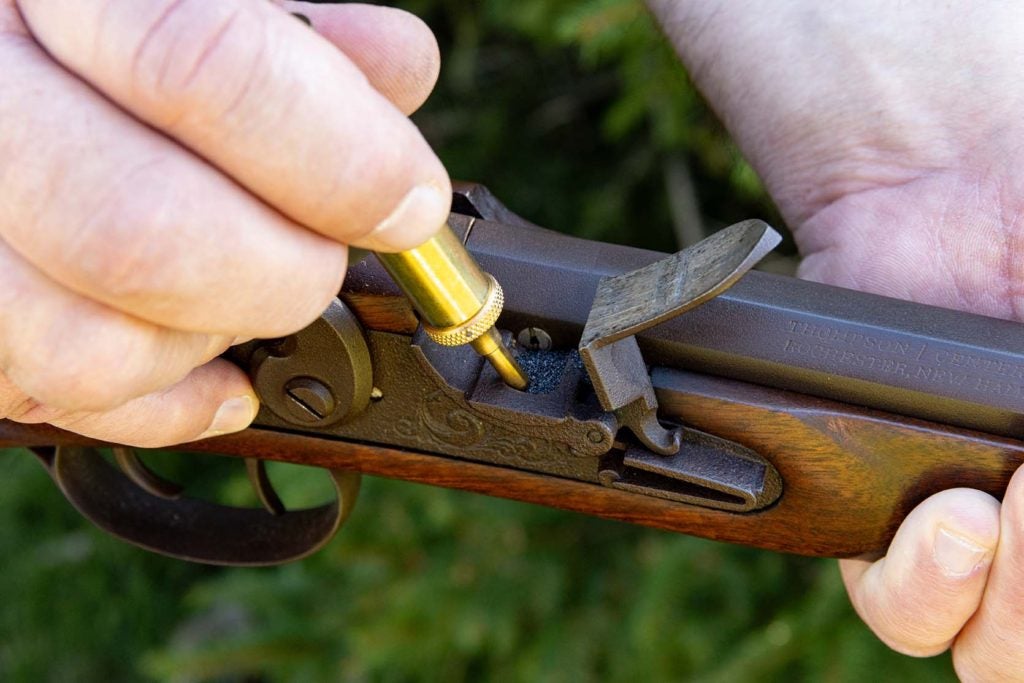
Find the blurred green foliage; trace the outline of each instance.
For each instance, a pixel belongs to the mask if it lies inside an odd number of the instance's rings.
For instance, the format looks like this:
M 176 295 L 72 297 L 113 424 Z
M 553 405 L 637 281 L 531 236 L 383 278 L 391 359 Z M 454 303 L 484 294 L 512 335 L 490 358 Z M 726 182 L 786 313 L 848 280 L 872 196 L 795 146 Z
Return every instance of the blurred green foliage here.
M 496 1 L 473 3 L 413 0 L 408 7 L 427 20 L 440 39 L 444 64 L 438 89 L 415 119 L 444 159 L 453 177 L 483 181 L 511 207 L 541 225 L 596 239 L 673 250 L 676 245 L 665 195 L 664 165 L 672 159 L 686 159 L 691 165 L 709 224 L 718 227 L 757 214 L 774 215 L 759 183 L 688 82 L 670 47 L 664 42 L 640 3 L 629 0 L 526 0 L 514 3 Z
M 77 518 L 30 456 L 0 451 L 0 553 L 4 559 L 0 596 L 0 679 L 7 681 L 743 681 L 953 680 L 948 657 L 916 661 L 887 651 L 860 623 L 848 605 L 834 563 L 744 549 L 515 503 L 398 482 L 367 480 L 355 513 L 339 538 L 322 553 L 300 563 L 273 569 L 218 569 L 162 559 L 105 537 Z M 484 181 L 515 210 L 541 224 L 598 239 L 672 250 L 677 242 L 666 196 L 666 170 L 671 163 L 689 169 L 705 224 L 714 227 L 757 214 L 773 219 L 772 205 L 683 74 L 641 6 L 628 0 L 541 0 L 462 2 L 451 0 L 410 0 L 404 4 L 437 31 L 445 63 L 437 92 L 416 119 L 455 177 Z M 165 455 L 156 465 L 234 503 L 250 497 L 241 478 L 224 478 L 223 463 L 188 470 L 191 460 Z M 274 474 L 293 502 L 317 498 L 325 481 L 299 468 L 275 468 Z

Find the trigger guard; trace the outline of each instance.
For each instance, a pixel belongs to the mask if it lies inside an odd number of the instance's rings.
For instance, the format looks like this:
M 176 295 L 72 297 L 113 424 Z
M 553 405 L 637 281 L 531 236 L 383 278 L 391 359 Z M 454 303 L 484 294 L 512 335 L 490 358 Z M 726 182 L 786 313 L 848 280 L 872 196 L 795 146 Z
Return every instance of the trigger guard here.
M 105 460 L 97 449 L 86 447 L 58 447 L 33 450 L 65 497 L 84 516 L 101 529 L 118 538 L 148 550 L 175 558 L 216 565 L 241 566 L 268 566 L 301 559 L 320 549 L 332 538 L 351 512 L 359 490 L 360 474 L 352 472 L 329 470 L 338 495 L 333 502 L 319 507 L 293 511 L 277 516 L 258 508 L 237 508 L 191 498 L 167 499 L 146 492 Z

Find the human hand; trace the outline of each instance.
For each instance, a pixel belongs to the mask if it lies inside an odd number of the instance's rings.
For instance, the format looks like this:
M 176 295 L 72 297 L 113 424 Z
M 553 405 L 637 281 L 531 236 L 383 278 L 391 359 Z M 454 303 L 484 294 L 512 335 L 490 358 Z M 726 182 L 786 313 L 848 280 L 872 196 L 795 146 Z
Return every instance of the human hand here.
M 896 3 L 879 0 L 840 4 L 798 0 L 779 3 L 648 0 L 692 74 L 762 178 L 793 231 L 804 256 L 800 275 L 819 281 L 997 317 L 1024 320 L 1024 118 L 1024 90 L 1019 77 L 1024 61 L 1024 6 L 996 1 L 935 3 L 924 0 Z M 955 669 L 963 680 L 1024 680 L 1024 469 L 1013 477 L 1002 504 L 982 492 L 958 489 L 937 494 L 920 505 L 905 519 L 885 557 L 841 562 L 843 577 L 857 612 L 884 642 L 906 655 L 929 656 L 952 647 Z
M 286 336 L 313 321 L 338 291 L 346 265 L 345 243 L 390 252 L 412 247 L 428 238 L 447 218 L 451 188 L 444 169 L 406 115 L 421 105 L 436 80 L 440 58 L 432 34 L 416 17 L 389 8 L 227 0 L 80 0 L 0 0 L 0 357 L 0 418 L 48 423 L 103 440 L 152 447 L 243 429 L 255 415 L 257 402 L 245 374 L 217 356 L 238 338 Z M 284 10 L 310 16 L 315 33 Z

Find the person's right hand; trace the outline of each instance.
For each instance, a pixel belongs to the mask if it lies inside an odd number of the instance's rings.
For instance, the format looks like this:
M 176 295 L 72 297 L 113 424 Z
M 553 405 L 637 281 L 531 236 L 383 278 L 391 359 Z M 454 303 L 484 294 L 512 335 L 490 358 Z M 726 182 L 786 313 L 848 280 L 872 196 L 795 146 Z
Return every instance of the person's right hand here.
M 445 170 L 406 115 L 423 102 L 438 76 L 438 48 L 429 30 L 415 17 L 392 9 L 359 5 L 327 6 L 247 0 L 0 0 L 0 418 L 51 424 L 96 438 L 133 445 L 162 446 L 245 428 L 258 405 L 245 374 L 217 356 L 238 338 L 283 336 L 314 320 L 340 288 L 348 244 L 385 251 L 407 249 L 427 239 L 446 219 L 451 189 Z M 316 32 L 288 14 L 287 9 L 310 16 Z

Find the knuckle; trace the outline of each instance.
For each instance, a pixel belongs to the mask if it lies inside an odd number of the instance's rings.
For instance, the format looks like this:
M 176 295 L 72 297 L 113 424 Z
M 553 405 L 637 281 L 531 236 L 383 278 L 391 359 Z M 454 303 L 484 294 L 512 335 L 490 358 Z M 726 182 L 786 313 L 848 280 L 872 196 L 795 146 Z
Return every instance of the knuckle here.
M 51 412 L 37 400 L 28 396 L 0 371 L 0 419 L 8 419 L 19 422 L 32 423 L 45 421 Z
M 0 418 L 4 418 L 19 422 L 32 423 L 37 421 L 35 418 L 40 412 L 45 410 L 44 406 L 37 400 L 23 395 L 19 400 L 7 406 L 0 406 Z
M 343 261 L 341 267 L 333 271 L 325 269 L 321 278 L 310 287 L 302 305 L 293 307 L 299 317 L 297 323 L 303 327 L 308 325 L 325 311 L 332 301 L 339 296 L 344 269 Z
M 165 0 L 166 8 L 142 34 L 132 65 L 131 77 L 134 89 L 157 105 L 157 110 L 170 118 L 166 125 L 194 110 L 207 111 L 213 106 L 213 115 L 224 115 L 232 110 L 260 80 L 267 53 L 267 33 L 263 14 L 247 3 L 211 3 L 198 0 Z
M 6 371 L 8 376 L 26 395 L 44 406 L 65 412 L 110 410 L 154 389 L 172 376 L 177 363 L 163 352 L 152 332 L 134 326 L 126 327 L 111 322 L 100 308 L 93 312 L 77 310 L 23 338 L 9 356 L 14 361 Z
M 58 336 L 40 341 L 29 350 L 19 355 L 17 366 L 10 373 L 20 379 L 19 384 L 24 387 L 33 402 L 66 410 L 93 410 L 104 409 L 119 405 L 127 399 L 128 393 L 122 373 L 118 372 L 117 367 L 94 358 L 89 352 L 60 342 Z
M 135 301 L 141 301 L 153 295 L 160 288 L 158 284 L 161 266 L 157 257 L 143 244 L 133 241 L 125 241 L 101 250 L 90 250 L 88 259 L 83 258 L 80 262 L 84 278 L 88 281 L 90 290 L 99 298 L 107 302 L 116 301 L 126 306 Z
M 165 296 L 174 290 L 174 274 L 179 260 L 175 248 L 173 216 L 177 215 L 171 204 L 173 199 L 159 180 L 159 174 L 163 164 L 155 162 L 128 171 L 121 181 L 114 184 L 119 188 L 101 199 L 90 217 L 71 238 L 65 250 L 68 265 L 74 267 L 88 290 L 102 300 L 122 303 L 139 302 Z
M 324 295 L 311 294 L 304 296 L 299 303 L 295 300 L 287 301 L 282 300 L 277 308 L 277 312 L 271 312 L 266 317 L 266 324 L 258 331 L 258 336 L 268 338 L 281 337 L 296 333 L 312 324 L 327 308 L 336 295 L 336 291 L 329 294 L 325 292 Z
M 255 336 L 269 338 L 289 335 L 305 328 L 320 316 L 340 293 L 346 265 L 345 248 L 340 245 L 329 245 L 329 249 L 322 250 L 315 262 L 307 262 L 287 286 L 271 291 L 260 292 L 259 300 L 253 303 L 260 311 L 260 325 L 252 331 Z

